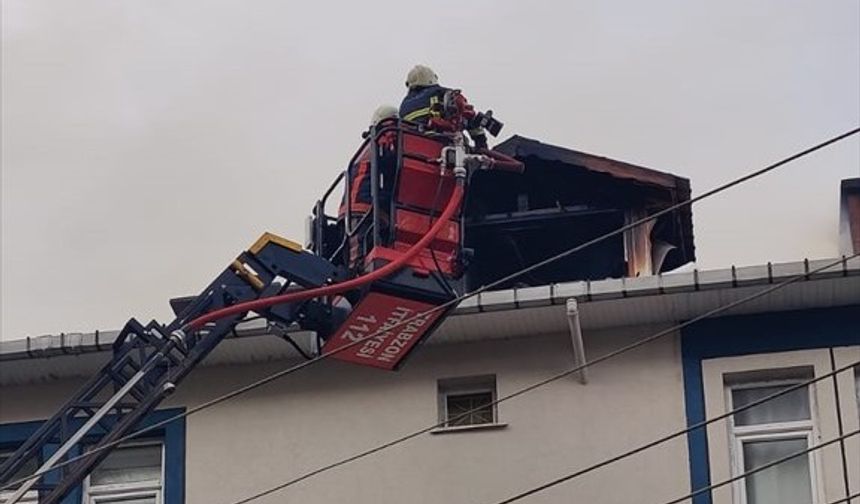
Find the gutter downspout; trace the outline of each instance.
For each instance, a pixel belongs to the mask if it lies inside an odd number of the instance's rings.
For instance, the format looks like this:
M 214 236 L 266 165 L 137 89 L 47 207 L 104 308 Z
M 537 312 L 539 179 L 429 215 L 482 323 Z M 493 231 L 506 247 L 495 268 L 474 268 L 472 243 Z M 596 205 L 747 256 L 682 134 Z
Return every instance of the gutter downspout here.
M 585 354 L 584 345 L 577 301 L 573 297 L 566 300 L 566 309 L 570 333 L 573 349 L 574 362 L 576 367 L 581 367 L 587 364 Z M 581 368 L 576 374 L 580 383 L 584 385 L 588 383 L 586 368 Z

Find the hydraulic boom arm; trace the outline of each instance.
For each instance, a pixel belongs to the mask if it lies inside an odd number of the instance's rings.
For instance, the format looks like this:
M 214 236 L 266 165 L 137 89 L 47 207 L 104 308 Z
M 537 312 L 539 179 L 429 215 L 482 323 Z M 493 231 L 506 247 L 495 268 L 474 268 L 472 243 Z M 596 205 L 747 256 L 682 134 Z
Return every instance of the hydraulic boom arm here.
M 23 467 L 38 467 L 5 503 L 13 504 L 32 491 L 39 491 L 39 503 L 58 504 L 108 455 L 115 444 L 129 435 L 250 312 L 285 326 L 294 323 L 317 332 L 324 353 L 341 360 L 388 370 L 396 369 L 419 343 L 428 337 L 451 309 L 455 294 L 450 284 L 462 278 L 462 204 L 469 169 L 508 168 L 500 159 L 468 152 L 459 133 L 453 134 L 450 142 L 405 128 L 397 121 L 374 132 L 358 163 L 368 163 L 374 180 L 379 180 L 377 141 L 396 133 L 398 187 L 386 208 L 394 225 L 383 241 L 378 197 L 373 197 L 372 224 L 364 236 L 373 236 L 373 244 L 362 261 L 361 274 L 353 275 L 341 261 L 323 259 L 321 246 L 315 255 L 294 242 L 266 233 L 236 259 L 165 327 L 154 321 L 145 326 L 131 318 L 114 342 L 112 359 L 0 466 L 0 484 L 8 484 Z M 427 187 L 435 187 L 444 210 L 437 214 L 436 198 L 428 197 Z M 361 237 L 347 232 L 344 240 L 353 240 L 356 248 Z
M 338 271 L 331 263 L 303 250 L 300 245 L 267 233 L 235 260 L 169 325 L 163 327 L 154 321 L 145 326 L 133 319 L 126 324 L 113 346 L 113 358 L 70 399 L 54 417 L 44 423 L 0 468 L 0 482 L 7 483 L 27 462 L 47 457 L 37 472 L 44 471 L 65 460 L 85 454 L 87 450 L 93 453 L 68 465 L 32 478 L 18 488 L 7 503 L 15 503 L 29 491 L 38 490 L 41 503 L 58 503 L 101 461 L 110 453 L 109 449 L 99 449 L 126 435 L 171 392 L 185 377 L 245 316 L 246 312 L 236 313 L 206 323 L 195 331 L 180 331 L 186 324 L 206 313 L 244 302 L 279 294 L 293 284 L 306 288 L 320 287 L 338 279 Z M 314 300 L 273 306 L 260 313 L 269 319 L 292 324 Z

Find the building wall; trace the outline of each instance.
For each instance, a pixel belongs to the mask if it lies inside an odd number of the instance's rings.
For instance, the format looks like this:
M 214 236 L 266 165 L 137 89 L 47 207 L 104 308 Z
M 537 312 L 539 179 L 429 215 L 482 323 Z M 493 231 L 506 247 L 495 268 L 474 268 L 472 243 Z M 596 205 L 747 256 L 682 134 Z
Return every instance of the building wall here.
M 693 425 L 726 412 L 726 376 L 747 374 L 750 381 L 759 382 L 784 375 L 787 371 L 809 369 L 810 377 L 818 377 L 857 362 L 860 357 L 860 305 L 727 317 L 702 322 L 683 330 L 683 344 L 686 403 L 689 424 Z M 860 394 L 860 366 L 844 371 L 835 377 L 817 382 L 810 387 L 812 402 L 813 444 L 825 442 L 856 430 L 860 424 Z M 831 502 L 857 492 L 860 487 L 860 475 L 856 461 L 860 459 L 860 440 L 855 435 L 840 443 L 826 447 L 811 457 L 813 468 L 813 503 Z M 742 471 L 731 465 L 737 460 L 727 422 L 721 421 L 689 433 L 691 485 L 697 489 L 725 481 Z M 725 485 L 710 493 L 704 493 L 693 499 L 693 504 L 726 504 L 743 502 L 738 485 Z
M 568 376 L 533 392 L 499 405 L 498 418 L 505 428 L 427 434 L 256 501 L 260 503 L 300 502 L 309 503 L 349 502 L 356 504 L 468 502 L 489 504 L 685 426 L 683 383 L 679 339 L 670 337 L 590 369 L 587 386 Z M 573 366 L 568 335 L 561 335 L 429 346 L 421 351 L 397 374 L 327 361 L 186 419 L 186 502 L 228 504 L 316 468 L 437 422 L 437 379 L 495 374 L 500 397 Z M 535 504 L 568 501 L 597 503 L 660 502 L 688 493 L 690 483 L 686 439 L 679 439 L 529 498 Z M 286 362 L 210 367 L 196 370 L 166 406 L 190 407 L 287 366 Z M 67 380 L 59 384 L 3 388 L 0 423 L 48 417 L 77 383 Z M 655 326 L 586 333 L 586 349 L 591 358 L 657 331 Z

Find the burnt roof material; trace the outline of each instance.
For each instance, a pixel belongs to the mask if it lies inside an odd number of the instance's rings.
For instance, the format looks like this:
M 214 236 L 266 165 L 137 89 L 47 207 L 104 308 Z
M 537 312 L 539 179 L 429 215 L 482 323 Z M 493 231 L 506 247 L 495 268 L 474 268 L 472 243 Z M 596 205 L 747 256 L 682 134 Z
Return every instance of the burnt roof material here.
M 690 199 L 691 195 L 690 179 L 676 175 L 608 158 L 545 143 L 517 135 L 515 135 L 494 147 L 495 150 L 518 159 L 526 164 L 527 170 L 538 169 L 546 163 L 560 164 L 613 178 L 621 185 L 628 184 L 648 189 L 648 194 L 657 195 L 656 202 L 652 195 L 648 208 L 652 213 Z M 689 262 L 695 261 L 695 251 L 691 205 L 686 205 L 672 214 L 671 243 L 679 248 L 678 254 L 674 254 L 666 261 L 664 272 Z
M 548 144 L 518 135 L 514 135 L 492 149 L 522 160 L 532 156 L 544 161 L 554 161 L 580 167 L 595 172 L 604 173 L 618 179 L 624 179 L 643 184 L 684 191 L 689 199 L 690 184 L 689 179 L 681 177 L 668 173 L 608 158 Z

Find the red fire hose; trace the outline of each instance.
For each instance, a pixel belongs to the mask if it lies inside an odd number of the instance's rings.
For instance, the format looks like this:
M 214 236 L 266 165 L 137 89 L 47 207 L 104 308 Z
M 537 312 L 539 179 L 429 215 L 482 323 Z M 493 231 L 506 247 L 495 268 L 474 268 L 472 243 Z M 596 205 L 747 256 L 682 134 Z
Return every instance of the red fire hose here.
M 456 185 L 446 207 L 438 219 L 424 236 L 399 258 L 370 273 L 339 283 L 316 288 L 288 293 L 236 304 L 207 313 L 186 324 L 183 328 L 190 329 L 196 329 L 203 325 L 228 316 L 240 314 L 249 311 L 257 311 L 278 304 L 302 301 L 314 298 L 334 295 L 363 286 L 374 281 L 381 279 L 399 270 L 422 250 L 426 248 L 452 217 L 462 201 L 464 193 L 464 179 L 458 177 Z

